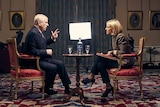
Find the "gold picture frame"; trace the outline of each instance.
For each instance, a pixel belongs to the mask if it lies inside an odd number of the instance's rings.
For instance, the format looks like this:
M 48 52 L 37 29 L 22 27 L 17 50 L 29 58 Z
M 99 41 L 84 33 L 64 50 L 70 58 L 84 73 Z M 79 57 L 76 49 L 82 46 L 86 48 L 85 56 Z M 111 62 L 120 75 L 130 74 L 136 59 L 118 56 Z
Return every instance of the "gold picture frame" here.
M 0 10 L 0 29 L 1 31 L 2 21 L 2 14 Z
M 127 22 L 127 29 L 130 30 L 142 30 L 142 24 L 143 12 L 141 11 L 128 11 Z
M 10 11 L 9 14 L 10 30 L 24 30 L 25 28 L 25 24 L 24 15 L 24 11 Z
M 150 27 L 150 30 L 160 30 L 160 11 L 149 11 Z

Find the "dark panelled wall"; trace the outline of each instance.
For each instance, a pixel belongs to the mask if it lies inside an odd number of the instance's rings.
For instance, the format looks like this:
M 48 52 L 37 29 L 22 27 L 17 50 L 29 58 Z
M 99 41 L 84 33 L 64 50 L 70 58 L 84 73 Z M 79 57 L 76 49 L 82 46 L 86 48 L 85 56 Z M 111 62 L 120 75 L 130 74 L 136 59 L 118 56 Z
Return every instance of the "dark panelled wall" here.
M 62 56 L 63 53 L 67 53 L 67 45 L 72 44 L 74 47 L 74 53 L 76 50 L 76 45 L 77 41 L 71 41 L 69 38 L 69 23 L 74 22 L 81 22 L 90 21 L 92 26 L 92 39 L 90 40 L 84 40 L 83 42 L 84 46 L 86 44 L 90 44 L 91 46 L 91 51 L 90 53 L 102 52 L 106 52 L 110 47 L 111 43 L 111 38 L 110 36 L 106 36 L 105 31 L 105 23 L 107 20 L 115 17 L 115 1 L 117 0 L 37 0 L 36 3 L 36 13 L 42 13 L 46 14 L 49 18 L 49 22 L 50 26 L 48 28 L 46 32 L 47 35 L 50 35 L 50 31 L 56 29 L 57 27 L 60 31 L 59 37 L 56 43 L 48 47 L 53 48 L 54 56 L 58 57 L 64 61 L 66 66 L 69 68 L 69 67 L 73 68 L 74 65 L 75 67 L 75 60 L 71 58 L 67 58 Z M 82 58 L 81 62 L 81 66 L 84 68 L 88 68 L 90 69 L 94 62 L 94 60 L 96 56 L 89 58 Z

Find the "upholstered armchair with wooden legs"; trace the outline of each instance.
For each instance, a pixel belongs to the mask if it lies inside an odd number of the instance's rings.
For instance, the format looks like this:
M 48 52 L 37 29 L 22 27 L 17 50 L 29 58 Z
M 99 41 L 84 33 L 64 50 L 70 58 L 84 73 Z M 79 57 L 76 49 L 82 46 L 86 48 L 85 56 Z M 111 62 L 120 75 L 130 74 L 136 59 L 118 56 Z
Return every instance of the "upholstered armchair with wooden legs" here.
M 141 37 L 139 40 L 139 50 L 138 48 L 137 52 L 130 54 L 123 54 L 118 58 L 119 66 L 118 68 L 114 68 L 110 69 L 109 73 L 110 77 L 113 81 L 114 95 L 114 100 L 116 97 L 116 93 L 118 90 L 118 80 L 134 80 L 139 82 L 140 90 L 141 99 L 143 99 L 142 82 L 141 84 L 143 75 L 142 64 L 143 52 L 144 44 L 146 40 L 146 38 L 145 37 Z M 127 69 L 121 68 L 122 63 L 122 59 L 127 57 L 135 57 L 136 61 L 135 67 L 134 65 L 132 68 L 125 68 Z
M 39 66 L 39 57 L 35 57 L 30 55 L 24 54 L 20 54 L 17 49 L 17 45 L 16 40 L 15 38 L 10 38 L 6 40 L 8 45 L 9 54 L 11 70 L 10 71 L 11 80 L 10 95 L 12 95 L 12 89 L 14 81 L 16 84 L 15 86 L 15 90 L 14 99 L 17 99 L 18 95 L 19 82 L 27 80 L 31 81 L 31 91 L 33 91 L 33 81 L 37 81 L 38 80 L 42 82 L 42 99 L 44 99 L 44 88 L 45 84 L 44 82 L 45 76 L 43 75 L 45 75 L 44 71 L 41 70 Z M 36 61 L 36 68 L 22 68 L 20 65 L 20 60 L 32 60 Z

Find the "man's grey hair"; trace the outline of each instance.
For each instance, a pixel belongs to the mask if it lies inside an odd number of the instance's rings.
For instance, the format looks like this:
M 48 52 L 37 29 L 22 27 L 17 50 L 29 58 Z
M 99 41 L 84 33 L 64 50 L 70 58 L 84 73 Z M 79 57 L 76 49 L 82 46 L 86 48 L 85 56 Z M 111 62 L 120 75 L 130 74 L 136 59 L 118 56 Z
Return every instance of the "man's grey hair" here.
M 35 14 L 34 21 L 34 25 L 38 25 L 36 24 L 43 22 L 46 18 L 48 21 L 48 17 L 46 15 L 42 14 L 37 14 L 36 16 Z

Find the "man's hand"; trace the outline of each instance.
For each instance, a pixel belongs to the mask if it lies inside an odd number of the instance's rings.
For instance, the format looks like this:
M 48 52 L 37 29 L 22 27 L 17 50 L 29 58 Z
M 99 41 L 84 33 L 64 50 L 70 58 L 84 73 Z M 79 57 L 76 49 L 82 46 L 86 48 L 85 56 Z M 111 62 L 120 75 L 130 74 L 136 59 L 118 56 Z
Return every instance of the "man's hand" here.
M 57 39 L 58 37 L 58 33 L 60 32 L 59 29 L 57 29 L 53 32 L 54 31 L 51 31 L 53 40 L 54 39 Z
M 46 49 L 47 55 L 48 55 L 52 56 L 52 49 Z

